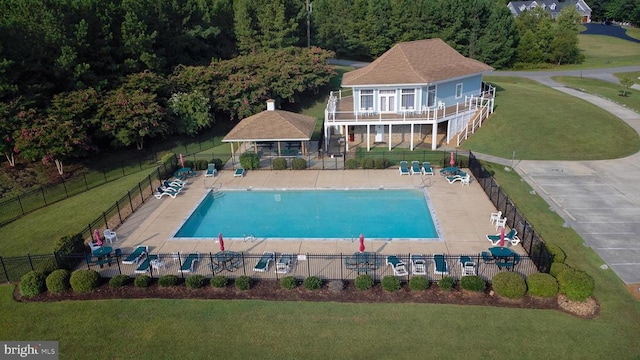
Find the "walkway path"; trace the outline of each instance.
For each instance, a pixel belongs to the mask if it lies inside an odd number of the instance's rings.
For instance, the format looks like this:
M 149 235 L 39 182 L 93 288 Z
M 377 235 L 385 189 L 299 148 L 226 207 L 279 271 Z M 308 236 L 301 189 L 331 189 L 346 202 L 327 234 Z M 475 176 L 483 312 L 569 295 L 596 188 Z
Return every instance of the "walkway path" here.
M 566 226 L 572 227 L 585 240 L 585 246 L 591 247 L 626 284 L 640 283 L 640 193 L 637 189 L 640 176 L 640 153 L 620 159 L 592 161 L 550 161 L 516 160 L 515 170 L 530 184 L 565 221 Z M 541 72 L 498 72 L 491 75 L 524 76 L 563 92 L 594 104 L 620 118 L 632 127 L 636 132 L 640 133 L 640 114 L 605 99 L 569 88 L 550 79 L 551 75 L 560 75 L 559 73 Z M 640 67 L 612 69 L 589 70 L 589 77 L 601 78 L 614 72 L 639 71 Z M 511 159 L 503 159 L 475 153 L 478 158 L 510 166 Z M 611 146 L 615 146 L 616 140 L 611 138 Z

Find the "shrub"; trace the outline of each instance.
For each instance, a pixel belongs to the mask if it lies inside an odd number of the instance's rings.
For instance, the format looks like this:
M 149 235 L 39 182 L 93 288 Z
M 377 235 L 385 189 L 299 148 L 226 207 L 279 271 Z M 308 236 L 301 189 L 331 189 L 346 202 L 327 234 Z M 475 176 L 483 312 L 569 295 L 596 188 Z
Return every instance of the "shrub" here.
M 355 284 L 356 288 L 362 291 L 364 291 L 371 288 L 374 284 L 374 280 L 373 280 L 372 276 L 371 276 L 367 274 L 362 274 L 358 276 L 357 276 L 355 280 Z
M 184 167 L 188 167 L 194 169 L 195 169 L 195 166 L 193 161 L 191 160 L 184 159 Z
M 252 170 L 260 168 L 259 167 L 259 163 L 260 161 L 259 156 L 256 152 L 249 151 L 242 153 L 240 156 L 240 163 L 242 167 L 248 170 Z
M 564 263 L 566 259 L 566 255 L 562 249 L 556 245 L 545 243 L 545 245 L 547 249 L 553 256 L 553 262 L 562 263 Z
M 583 301 L 589 298 L 593 293 L 595 285 L 594 279 L 590 275 L 583 271 L 575 269 L 568 269 L 568 270 L 561 272 L 557 277 L 559 287 L 559 291 L 567 296 L 567 299 L 574 301 Z
M 116 287 L 120 287 L 124 286 L 128 284 L 131 278 L 127 275 L 123 274 L 112 277 L 109 281 L 109 286 L 114 288 Z
M 427 289 L 429 285 L 429 283 L 426 277 L 422 276 L 413 276 L 409 281 L 409 286 L 410 290 L 415 291 L 419 291 Z
M 287 162 L 285 158 L 277 158 L 273 160 L 273 170 L 283 170 L 287 169 Z
M 480 292 L 484 291 L 486 288 L 486 281 L 479 276 L 463 276 L 460 280 L 460 287 L 466 290 Z
M 557 278 L 559 274 L 569 269 L 571 269 L 571 267 L 566 264 L 557 262 L 553 262 L 551 265 L 549 274 Z
M 196 169 L 199 170 L 206 170 L 208 166 L 208 161 L 206 160 L 202 160 L 202 159 L 197 161 L 197 165 Z
M 365 158 L 362 166 L 365 169 L 371 169 L 375 168 L 375 160 L 372 158 Z
M 85 247 L 83 238 L 81 234 L 75 234 L 62 237 L 55 241 L 53 253 L 54 252 L 57 256 L 59 260 L 59 267 L 64 268 L 68 270 L 72 269 L 82 260 L 75 256 L 71 257 L 66 255 L 82 253 L 85 251 Z
M 25 297 L 31 298 L 41 293 L 45 292 L 46 288 L 45 281 L 46 283 L 46 277 L 44 273 L 36 270 L 32 270 L 22 276 L 20 282 L 20 294 Z
M 388 276 L 384 276 L 381 282 L 381 285 L 384 290 L 388 292 L 394 292 L 400 289 L 401 285 L 400 281 L 397 277 L 390 275 L 386 275 Z
M 455 284 L 455 279 L 450 276 L 446 276 L 444 277 L 438 281 L 438 287 L 442 290 L 447 291 L 451 291 L 453 288 Z
M 55 293 L 59 293 L 69 289 L 70 285 L 69 281 L 70 277 L 70 272 L 65 269 L 59 269 L 50 273 L 46 278 L 46 286 L 49 292 Z
M 297 285 L 297 279 L 293 276 L 287 276 L 280 279 L 280 287 L 284 289 L 290 290 L 296 287 Z
M 162 275 L 158 280 L 158 285 L 161 287 L 168 287 L 177 285 L 179 280 L 178 276 L 174 275 Z
M 499 295 L 507 298 L 514 299 L 521 298 L 525 295 L 526 291 L 526 284 L 522 276 L 517 273 L 513 272 L 503 272 L 496 274 L 493 278 L 492 286 L 494 291 Z
M 219 288 L 223 288 L 227 286 L 228 282 L 228 278 L 224 276 L 222 276 L 216 275 L 218 276 L 213 276 L 210 281 L 210 284 L 214 287 Z
M 319 289 L 322 285 L 322 280 L 318 277 L 314 276 L 310 276 L 306 278 L 305 278 L 303 282 L 303 285 L 306 289 L 310 290 L 314 290 Z
M 241 276 L 237 278 L 236 278 L 234 284 L 235 282 L 235 287 L 239 290 L 249 290 L 251 286 L 251 279 L 247 276 Z
M 70 283 L 71 287 L 75 292 L 82 293 L 89 292 L 93 290 L 99 285 L 100 279 L 100 275 L 97 271 L 84 269 L 86 270 L 77 270 L 72 273 L 70 279 Z
M 327 284 L 327 288 L 332 292 L 339 292 L 343 290 L 344 290 L 345 286 L 344 282 L 341 280 L 332 280 Z
M 305 159 L 299 158 L 294 158 L 292 161 L 291 166 L 292 164 L 292 169 L 297 170 L 303 170 L 307 168 L 307 162 Z
M 357 160 L 355 159 L 348 159 L 346 162 L 345 167 L 348 169 L 355 169 L 359 168 L 359 164 Z
M 134 286 L 140 288 L 148 287 L 151 283 L 151 278 L 147 275 L 141 275 L 137 277 L 136 277 L 134 281 Z
M 388 166 L 389 168 L 389 163 L 388 159 L 384 158 L 376 158 L 374 162 L 376 170 L 377 169 L 386 169 Z
M 215 165 L 216 170 L 222 170 L 224 164 L 222 160 L 218 158 L 214 158 L 214 159 L 210 161 Z
M 555 297 L 558 292 L 558 284 L 556 280 L 552 275 L 544 273 L 533 273 L 528 276 L 526 280 L 528 291 L 527 289 L 529 295 L 543 297 Z
M 195 289 L 200 288 L 205 285 L 205 280 L 206 280 L 204 276 L 197 274 L 196 275 L 192 275 L 186 278 L 185 283 L 187 288 L 191 289 Z

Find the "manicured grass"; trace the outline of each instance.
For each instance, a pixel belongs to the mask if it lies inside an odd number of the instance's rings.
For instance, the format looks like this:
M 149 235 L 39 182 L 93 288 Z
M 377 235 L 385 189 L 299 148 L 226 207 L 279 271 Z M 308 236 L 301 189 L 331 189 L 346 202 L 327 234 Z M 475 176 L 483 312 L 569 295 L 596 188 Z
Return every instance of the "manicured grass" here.
M 635 111 L 640 112 L 640 91 L 630 88 L 625 91 L 626 95 L 622 96 L 623 87 L 620 85 L 596 79 L 573 77 L 562 76 L 560 77 L 553 77 L 553 79 L 570 87 L 577 89 L 606 98 L 616 103 L 635 110 Z M 636 80 L 637 83 L 640 73 L 626 73 L 630 75 L 616 74 L 618 78 L 627 76 L 632 79 Z
M 461 356 L 472 359 L 503 358 L 539 359 L 544 353 L 563 358 L 632 358 L 638 354 L 634 335 L 639 328 L 630 322 L 614 323 L 601 319 L 583 320 L 556 311 L 428 304 L 366 304 L 291 302 L 195 300 L 108 300 L 95 302 L 17 303 L 11 299 L 12 286 L 0 286 L 0 304 L 10 326 L 1 327 L 0 336 L 3 340 L 34 339 L 59 340 L 61 359 L 99 358 L 146 359 L 198 359 L 210 356 L 222 359 L 284 358 L 291 359 L 361 359 L 384 358 L 407 359 L 426 352 L 429 358 L 452 358 Z M 55 315 L 55 322 L 46 319 Z
M 572 65 L 563 65 L 561 69 L 576 69 L 599 68 L 628 66 L 640 64 L 640 44 L 608 36 L 598 35 L 579 35 L 579 48 L 585 53 L 585 60 L 582 64 Z
M 495 114 L 483 124 L 482 128 L 462 144 L 462 148 L 510 159 L 514 150 L 516 159 L 555 160 L 587 160 L 619 158 L 633 154 L 640 150 L 640 138 L 628 125 L 611 114 L 589 103 L 524 78 L 486 77 L 485 80 L 497 86 Z M 615 139 L 616 146 L 611 146 L 611 139 Z
M 0 256 L 19 256 L 29 254 L 38 254 L 51 253 L 54 242 L 61 237 L 79 232 L 92 221 L 98 218 L 102 213 L 125 195 L 130 190 L 155 169 L 129 175 L 86 192 L 38 210 L 0 228 Z

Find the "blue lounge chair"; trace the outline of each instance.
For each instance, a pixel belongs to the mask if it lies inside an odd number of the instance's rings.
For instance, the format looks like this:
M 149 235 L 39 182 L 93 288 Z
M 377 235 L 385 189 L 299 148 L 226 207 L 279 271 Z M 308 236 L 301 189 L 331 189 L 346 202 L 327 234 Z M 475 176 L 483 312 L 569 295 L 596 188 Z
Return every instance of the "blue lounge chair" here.
M 282 254 L 278 260 L 276 264 L 276 273 L 285 274 L 289 273 L 291 269 L 291 267 L 294 261 L 294 257 L 293 254 L 290 254 L 286 253 L 288 254 Z
M 419 162 L 417 161 L 412 161 L 411 164 L 411 170 L 410 168 L 411 175 L 420 174 L 422 173 Z
M 412 266 L 412 274 L 415 275 L 426 275 L 427 271 L 426 261 L 423 255 L 421 254 L 412 254 L 410 255 L 410 259 Z
M 407 166 L 407 161 L 400 161 L 399 166 L 399 170 L 401 175 L 410 175 L 410 172 Z
M 258 272 L 267 272 L 269 269 L 271 262 L 275 261 L 275 254 L 274 252 L 264 251 L 262 256 L 257 263 L 254 268 L 253 271 Z
M 208 164 L 207 170 L 205 174 L 205 177 L 211 177 L 216 175 L 217 171 L 215 164 Z
M 461 272 L 462 276 L 472 276 L 477 274 L 476 269 L 476 263 L 472 261 L 472 259 L 468 256 L 460 256 L 459 260 L 461 268 Z
M 393 272 L 395 276 L 404 276 L 408 274 L 405 263 L 395 255 L 391 255 L 386 257 L 386 264 L 392 266 Z
M 156 260 L 158 259 L 158 255 L 156 255 L 148 254 L 145 260 L 139 264 L 139 265 L 135 271 L 135 273 L 145 273 L 150 272 L 151 266 L 151 261 Z
M 164 195 L 174 198 L 177 196 L 180 191 L 181 190 L 177 190 L 169 188 L 165 188 L 159 187 L 154 195 L 157 199 L 161 199 Z
M 504 239 L 504 240 L 509 242 L 513 245 L 515 245 L 519 244 L 520 240 L 516 235 L 517 235 L 517 230 L 512 228 L 509 232 L 505 234 Z M 487 240 L 492 243 L 493 247 L 499 245 L 500 241 L 500 234 L 495 234 L 497 235 L 486 235 Z
M 199 261 L 199 254 L 195 253 L 190 253 L 182 264 L 180 268 L 181 273 L 182 272 L 189 273 L 193 272 L 195 262 Z
M 460 181 L 464 184 L 465 183 L 469 184 L 470 177 L 468 174 L 464 173 L 464 175 L 459 175 L 447 176 L 446 178 L 449 184 L 452 184 L 456 182 L 456 181 Z
M 434 273 L 436 274 L 440 274 L 444 275 L 449 273 L 447 263 L 445 259 L 443 254 L 434 254 L 433 259 L 434 257 Z
M 425 175 L 434 175 L 433 169 L 432 168 L 430 164 L 430 162 L 423 162 L 422 169 L 422 174 Z
M 234 177 L 244 177 L 245 173 L 245 169 L 243 168 L 237 168 L 234 173 Z
M 148 246 L 139 246 L 121 262 L 124 264 L 133 264 L 137 263 L 144 254 L 148 253 Z

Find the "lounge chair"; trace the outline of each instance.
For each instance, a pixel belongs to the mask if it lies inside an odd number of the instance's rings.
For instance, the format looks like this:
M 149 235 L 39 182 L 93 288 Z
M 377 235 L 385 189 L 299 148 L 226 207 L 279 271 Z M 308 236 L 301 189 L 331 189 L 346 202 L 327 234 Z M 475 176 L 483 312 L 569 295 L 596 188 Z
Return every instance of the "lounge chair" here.
M 135 273 L 145 273 L 150 272 L 151 266 L 151 261 L 157 260 L 158 259 L 158 255 L 156 255 L 148 254 L 144 261 L 140 263 L 138 267 L 136 268 Z
M 392 266 L 393 272 L 395 276 L 403 276 L 408 275 L 408 271 L 407 271 L 405 263 L 401 260 L 395 255 L 391 255 L 386 257 L 386 264 Z
M 199 261 L 199 254 L 195 253 L 190 253 L 185 259 L 180 268 L 180 271 L 185 273 L 189 273 L 193 272 L 194 268 L 194 264 Z
M 136 264 L 144 254 L 148 253 L 148 246 L 139 246 L 121 262 L 124 264 Z
M 472 276 L 477 275 L 476 268 L 476 263 L 472 261 L 472 259 L 468 256 L 460 256 L 459 260 L 461 268 L 461 272 L 462 276 Z
M 443 254 L 435 254 L 433 255 L 434 263 L 434 273 L 444 275 L 449 273 L 448 269 L 447 262 Z
M 514 245 L 515 245 L 519 244 L 520 240 L 516 235 L 517 235 L 517 230 L 513 228 L 510 231 L 504 235 L 504 240 L 510 242 Z M 486 235 L 487 240 L 494 246 L 500 245 L 499 244 L 501 235 L 499 234 L 495 234 L 497 235 Z
M 422 174 L 425 175 L 434 175 L 434 171 L 429 162 L 423 162 L 422 169 Z
M 293 264 L 294 258 L 293 254 L 286 253 L 281 255 L 276 264 L 276 273 L 285 274 L 289 273 L 291 269 L 291 265 Z
M 179 194 L 180 190 L 170 189 L 159 187 L 154 195 L 157 199 L 161 199 L 162 197 L 166 195 L 172 198 L 174 198 Z
M 234 173 L 234 177 L 244 177 L 245 173 L 245 169 L 243 168 L 237 168 Z
M 419 162 L 417 161 L 412 161 L 411 164 L 411 171 L 410 169 L 411 175 L 420 174 L 422 173 Z
M 216 175 L 217 171 L 215 164 L 208 164 L 207 170 L 205 174 L 205 177 L 211 177 Z
M 470 182 L 470 175 L 469 175 L 465 173 L 465 175 L 459 175 L 447 176 L 446 178 L 449 184 L 452 184 L 458 181 L 462 182 L 463 185 Z
M 262 256 L 257 263 L 254 268 L 253 271 L 258 272 L 267 272 L 269 269 L 271 262 L 275 260 L 275 253 L 273 252 L 268 251 L 264 251 Z
M 415 275 L 426 275 L 427 272 L 426 261 L 423 255 L 421 254 L 412 254 L 410 255 L 410 259 L 412 266 L 412 274 Z
M 410 172 L 407 166 L 407 161 L 400 161 L 399 165 L 399 169 L 400 175 L 410 175 Z

